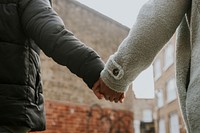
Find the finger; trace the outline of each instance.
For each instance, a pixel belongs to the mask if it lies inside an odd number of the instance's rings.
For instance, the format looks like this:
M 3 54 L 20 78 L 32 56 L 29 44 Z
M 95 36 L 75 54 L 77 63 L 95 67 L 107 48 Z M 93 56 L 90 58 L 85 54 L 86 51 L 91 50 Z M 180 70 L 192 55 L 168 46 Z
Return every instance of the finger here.
M 94 93 L 98 99 L 103 99 L 104 95 L 97 91 L 95 92 Z
M 116 97 L 112 96 L 109 98 L 110 102 L 113 102 L 115 98 Z
M 114 99 L 110 99 L 109 97 L 109 101 L 112 102 L 114 101 Z
M 110 98 L 110 97 L 106 95 L 104 96 L 105 100 L 109 100 Z
M 119 103 L 123 103 L 125 96 L 125 94 L 123 93 L 119 101 L 121 102 Z
M 114 98 L 114 102 L 117 103 L 120 101 L 118 99 Z
M 118 92 L 116 95 L 116 97 L 114 99 L 115 103 L 121 102 L 120 103 L 122 102 L 124 97 L 123 94 Z

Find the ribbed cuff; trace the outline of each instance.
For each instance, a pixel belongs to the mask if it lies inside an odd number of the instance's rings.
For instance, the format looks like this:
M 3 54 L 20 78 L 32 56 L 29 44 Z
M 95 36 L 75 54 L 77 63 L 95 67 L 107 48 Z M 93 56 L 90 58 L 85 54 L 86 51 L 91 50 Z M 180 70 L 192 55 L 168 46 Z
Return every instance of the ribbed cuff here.
M 117 92 L 123 92 L 127 91 L 129 86 L 129 82 L 124 78 L 124 71 L 122 67 L 113 60 L 112 55 L 109 60 L 109 62 L 107 62 L 105 67 L 101 73 L 101 78 L 106 85 L 111 89 Z

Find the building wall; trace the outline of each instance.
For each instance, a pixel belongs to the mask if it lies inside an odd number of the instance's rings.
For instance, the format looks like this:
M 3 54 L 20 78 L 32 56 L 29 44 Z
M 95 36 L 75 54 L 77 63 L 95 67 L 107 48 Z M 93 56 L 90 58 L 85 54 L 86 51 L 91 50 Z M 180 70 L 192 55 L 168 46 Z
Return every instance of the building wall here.
M 45 105 L 46 111 L 46 115 L 47 127 L 46 131 L 43 131 L 43 133 L 115 133 L 120 131 L 120 133 L 133 133 L 133 126 L 132 122 L 133 118 L 133 113 L 129 111 L 121 110 L 116 110 L 105 108 L 101 108 L 101 107 L 97 105 L 91 106 L 81 106 L 79 105 L 60 102 L 50 101 L 52 100 L 47 100 Z M 38 132 L 33 132 L 36 133 Z
M 147 124 L 152 123 L 154 127 L 154 99 L 140 99 L 134 98 L 133 103 L 134 120 L 134 129 L 135 133 L 147 133 L 143 131 L 146 129 L 145 128 L 145 127 L 142 126 L 142 122 L 143 124 L 145 123 Z M 151 111 L 152 115 L 151 113 L 152 121 L 146 121 L 145 117 L 146 117 L 144 113 L 147 110 Z M 154 128 L 153 126 L 152 128 Z M 150 133 L 149 131 L 148 133 Z M 150 128 L 149 129 L 150 131 Z
M 87 45 L 91 47 L 98 52 L 98 53 L 102 58 L 105 62 L 111 54 L 112 54 L 116 51 L 118 46 L 121 42 L 127 35 L 130 29 L 109 18 L 83 5 L 76 1 L 72 0 L 53 0 L 53 7 L 63 20 L 66 26 L 66 28 L 73 32 L 75 36 Z M 129 100 L 129 104 L 125 102 L 124 104 L 117 104 L 108 102 L 104 100 L 98 100 L 91 90 L 90 90 L 82 80 L 73 74 L 65 67 L 61 66 L 54 62 L 43 54 L 41 55 L 42 75 L 44 86 L 44 94 L 46 99 L 63 101 L 73 103 L 92 105 L 96 103 L 104 107 L 124 109 L 127 107 L 130 108 L 133 104 L 130 102 L 131 98 Z
M 175 38 L 175 34 L 171 39 L 159 53 L 155 59 L 153 64 L 154 72 L 155 93 L 156 91 L 155 98 L 155 114 L 156 114 L 155 118 L 155 123 L 156 133 L 159 133 L 159 121 L 161 118 L 164 119 L 165 123 L 165 131 L 166 133 L 170 132 L 170 115 L 173 113 L 177 113 L 178 115 L 179 125 L 180 133 L 185 133 L 185 129 L 181 114 L 178 102 L 177 95 L 176 93 L 176 98 L 170 102 L 168 101 L 167 96 L 168 98 L 167 91 L 167 81 L 172 77 L 174 77 L 175 80 Z M 172 57 L 173 55 L 173 63 L 167 68 L 164 67 L 165 51 L 169 45 L 172 45 L 174 51 Z M 159 89 L 162 90 L 163 104 L 162 108 L 157 106 L 158 100 L 158 95 Z M 157 69 L 155 66 L 155 62 L 160 59 L 160 63 L 161 73 L 159 77 L 155 77 Z M 166 60 L 170 60 L 169 58 Z M 176 85 L 175 86 L 176 88 Z

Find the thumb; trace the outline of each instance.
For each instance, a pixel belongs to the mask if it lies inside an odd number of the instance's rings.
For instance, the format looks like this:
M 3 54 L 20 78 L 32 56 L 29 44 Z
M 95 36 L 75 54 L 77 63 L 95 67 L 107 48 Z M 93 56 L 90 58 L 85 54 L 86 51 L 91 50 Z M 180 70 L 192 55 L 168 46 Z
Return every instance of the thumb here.
M 123 103 L 125 96 L 125 94 L 123 93 L 119 101 L 121 102 L 119 103 Z
M 93 92 L 96 96 L 98 99 L 102 99 L 104 96 L 101 94 L 99 88 L 100 90 L 100 84 L 99 79 L 93 86 L 92 88 Z
M 93 91 L 97 90 L 100 85 L 100 80 L 97 80 L 94 84 L 92 88 Z

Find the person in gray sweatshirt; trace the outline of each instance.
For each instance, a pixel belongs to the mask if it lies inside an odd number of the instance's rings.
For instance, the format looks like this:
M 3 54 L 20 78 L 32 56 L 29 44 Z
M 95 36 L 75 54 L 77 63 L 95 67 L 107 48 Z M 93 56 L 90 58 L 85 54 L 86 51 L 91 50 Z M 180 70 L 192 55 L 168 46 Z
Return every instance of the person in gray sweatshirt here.
M 140 10 L 137 20 L 130 31 L 129 35 L 123 40 L 118 49 L 114 54 L 110 56 L 101 74 L 101 78 L 93 88 L 97 97 L 103 95 L 107 100 L 116 101 L 123 99 L 124 93 L 120 99 L 116 99 L 116 92 L 125 93 L 133 80 L 144 70 L 149 66 L 150 66 L 158 52 L 162 49 L 176 31 L 177 38 L 176 43 L 176 76 L 178 96 L 181 110 L 188 133 L 199 133 L 200 131 L 200 68 L 200 0 L 149 0 Z M 107 86 L 104 88 L 100 87 L 102 86 Z

